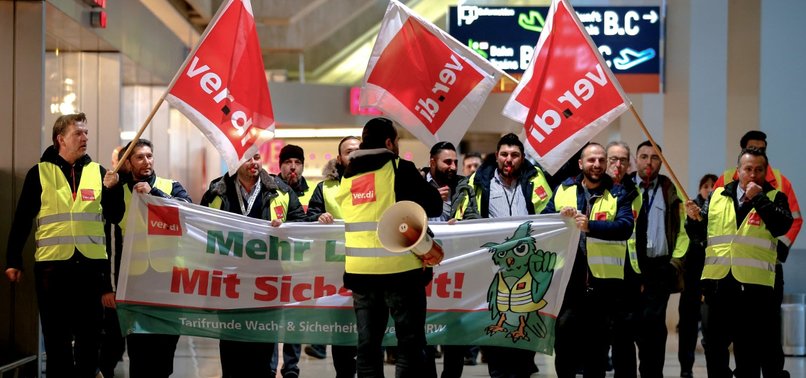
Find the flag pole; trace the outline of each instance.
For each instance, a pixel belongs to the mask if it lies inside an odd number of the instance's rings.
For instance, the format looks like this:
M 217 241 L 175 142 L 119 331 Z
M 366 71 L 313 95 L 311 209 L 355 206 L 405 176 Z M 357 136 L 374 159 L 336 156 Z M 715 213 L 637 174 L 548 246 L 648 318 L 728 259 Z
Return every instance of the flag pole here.
M 630 104 L 630 110 L 638 122 L 639 125 L 647 137 L 652 146 L 656 152 L 660 157 L 663 164 L 669 172 L 671 177 L 675 184 L 679 189 L 683 196 L 684 203 L 685 202 L 689 201 L 689 197 L 686 192 L 685 188 L 681 185 L 674 172 L 672 168 L 659 148 L 637 112 L 632 104 Z
M 134 146 L 151 121 L 162 104 L 170 91 L 180 76 L 187 66 L 191 59 L 196 53 L 201 45 L 220 17 L 223 10 L 233 1 L 224 1 L 221 5 L 194 47 L 190 52 L 184 61 L 166 89 L 158 100 L 134 137 L 130 142 L 128 147 L 112 171 L 112 173 L 117 173 L 121 166 L 128 158 L 132 151 Z
M 515 79 L 514 77 L 502 70 L 501 73 L 506 77 L 512 81 L 516 84 L 518 84 L 520 83 L 519 80 Z

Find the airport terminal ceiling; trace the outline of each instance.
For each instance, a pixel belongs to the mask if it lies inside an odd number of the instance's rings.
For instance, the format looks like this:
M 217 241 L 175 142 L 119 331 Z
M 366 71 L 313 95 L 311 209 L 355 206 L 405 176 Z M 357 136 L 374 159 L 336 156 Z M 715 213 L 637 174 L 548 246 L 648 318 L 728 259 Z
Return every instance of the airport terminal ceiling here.
M 310 83 L 352 85 L 360 83 L 383 16 L 389 0 L 251 0 L 263 51 L 264 63 L 273 80 L 304 81 Z M 508 1 L 500 0 L 478 1 L 436 0 L 403 0 L 401 1 L 423 17 L 444 28 L 448 7 L 463 3 L 479 5 L 544 6 L 550 4 L 549 0 L 531 1 Z M 202 32 L 222 0 L 168 0 L 198 31 Z

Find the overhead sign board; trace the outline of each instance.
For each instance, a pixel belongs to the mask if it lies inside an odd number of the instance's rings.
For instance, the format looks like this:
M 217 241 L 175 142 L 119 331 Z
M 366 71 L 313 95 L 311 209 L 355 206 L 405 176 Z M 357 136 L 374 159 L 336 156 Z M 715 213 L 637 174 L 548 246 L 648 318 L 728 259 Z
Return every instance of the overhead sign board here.
M 626 92 L 635 93 L 656 93 L 661 91 L 663 65 L 661 43 L 663 24 L 660 7 L 637 6 L 575 7 L 576 12 L 581 22 Z M 450 6 L 448 17 L 448 31 L 453 37 L 466 44 L 499 68 L 511 74 L 521 74 L 528 66 L 546 19 L 549 7 L 489 7 L 469 5 Z

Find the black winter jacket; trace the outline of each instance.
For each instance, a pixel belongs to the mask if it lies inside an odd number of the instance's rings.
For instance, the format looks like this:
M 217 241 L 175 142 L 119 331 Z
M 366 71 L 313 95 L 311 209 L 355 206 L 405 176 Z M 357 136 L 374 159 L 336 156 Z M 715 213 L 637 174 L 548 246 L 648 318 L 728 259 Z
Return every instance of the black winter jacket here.
M 259 179 L 259 183 L 261 187 L 260 197 L 255 203 L 250 213 L 245 215 L 254 218 L 270 220 L 273 209 L 271 205 L 274 198 L 279 196 L 281 192 L 289 194 L 289 204 L 286 216 L 286 221 L 291 222 L 304 221 L 305 215 L 297 196 L 291 188 L 276 176 L 270 174 L 261 168 Z M 239 194 L 235 182 L 236 178 L 227 174 L 212 181 L 209 188 L 202 197 L 201 206 L 209 206 L 217 196 L 222 199 L 221 210 L 239 214 L 241 213 L 238 197 Z

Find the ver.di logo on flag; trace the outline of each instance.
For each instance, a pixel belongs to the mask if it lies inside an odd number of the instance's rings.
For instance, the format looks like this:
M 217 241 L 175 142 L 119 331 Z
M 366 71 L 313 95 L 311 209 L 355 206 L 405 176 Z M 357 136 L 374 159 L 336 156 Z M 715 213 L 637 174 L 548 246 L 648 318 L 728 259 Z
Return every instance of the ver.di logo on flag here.
M 179 208 L 167 206 L 159 206 L 148 204 L 148 235 L 157 235 L 182 236 L 182 228 L 179 216 Z
M 432 134 L 436 134 L 447 118 L 484 77 L 453 51 L 442 41 L 426 29 L 415 19 L 410 17 L 386 47 L 367 82 L 384 88 L 415 115 Z M 411 71 L 403 76 L 399 71 L 400 67 L 405 67 Z M 414 87 L 422 90 L 413 91 Z

